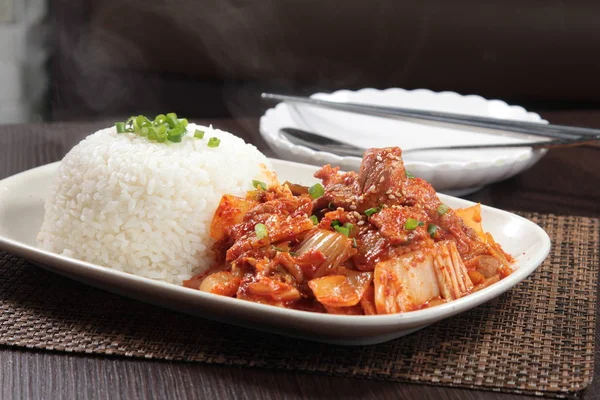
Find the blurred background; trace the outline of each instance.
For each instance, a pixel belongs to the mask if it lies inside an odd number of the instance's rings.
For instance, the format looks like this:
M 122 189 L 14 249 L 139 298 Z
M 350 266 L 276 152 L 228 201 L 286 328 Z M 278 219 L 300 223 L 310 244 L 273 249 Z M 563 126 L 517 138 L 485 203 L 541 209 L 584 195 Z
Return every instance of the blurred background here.
M 428 88 L 501 99 L 536 111 L 597 108 L 600 102 L 600 57 L 596 51 L 600 46 L 600 26 L 597 22 L 600 3 L 581 0 L 505 0 L 496 2 L 428 0 L 418 2 L 389 0 L 0 0 L 0 123 L 91 120 L 170 111 L 189 117 L 250 117 L 262 114 L 258 95 L 263 91 L 303 94 L 347 88 L 376 87 Z

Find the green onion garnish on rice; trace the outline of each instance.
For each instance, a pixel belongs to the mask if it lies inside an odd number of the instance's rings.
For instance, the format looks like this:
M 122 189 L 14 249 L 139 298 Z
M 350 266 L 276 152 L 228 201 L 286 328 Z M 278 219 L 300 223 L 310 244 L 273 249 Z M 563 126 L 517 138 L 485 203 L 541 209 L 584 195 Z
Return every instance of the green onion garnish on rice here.
M 179 122 L 175 113 L 170 113 L 166 115 L 167 119 L 166 121 L 170 128 L 174 128 L 178 126 Z
M 124 133 L 125 131 L 125 123 L 123 122 L 118 122 L 116 123 L 115 124 L 115 128 L 116 126 L 117 133 Z
M 195 129 L 194 136 L 195 138 L 202 139 L 204 138 L 204 131 L 196 130 Z
M 117 133 L 133 133 L 139 136 L 147 137 L 151 141 L 155 141 L 159 143 L 163 143 L 167 142 L 178 143 L 182 141 L 184 136 L 188 133 L 187 130 L 189 123 L 186 118 L 178 118 L 177 113 L 169 113 L 167 114 L 159 114 L 154 119 L 150 119 L 143 115 L 131 116 L 124 122 L 116 122 L 115 126 Z M 220 139 L 213 137 L 207 141 L 207 147 L 218 147 L 220 143 Z M 200 139 L 204 138 L 205 132 L 197 129 L 192 133 L 195 138 Z

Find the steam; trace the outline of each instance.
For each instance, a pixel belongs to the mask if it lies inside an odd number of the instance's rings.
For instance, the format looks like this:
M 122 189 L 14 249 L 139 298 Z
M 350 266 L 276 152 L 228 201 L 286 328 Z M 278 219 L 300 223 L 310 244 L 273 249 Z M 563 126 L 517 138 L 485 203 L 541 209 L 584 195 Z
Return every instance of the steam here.
M 400 85 L 417 69 L 428 38 L 428 18 L 421 6 L 381 0 L 348 3 L 335 0 L 203 0 L 107 0 L 87 6 L 90 19 L 78 32 L 66 32 L 60 38 L 73 41 L 61 46 L 74 49 L 64 74 L 79 74 L 72 89 L 83 105 L 100 115 L 123 115 L 130 112 L 163 111 L 165 102 L 172 98 L 172 110 L 192 116 L 219 116 L 219 109 L 232 116 L 257 116 L 261 114 L 260 94 L 263 90 L 301 94 L 345 88 L 354 89 L 366 86 Z M 416 14 L 414 20 L 405 16 L 402 21 L 415 21 L 399 28 L 396 21 L 389 16 L 402 13 Z M 402 50 L 389 47 L 391 43 L 403 43 Z M 406 56 L 398 57 L 397 51 L 402 51 Z M 401 59 L 398 66 L 389 65 Z

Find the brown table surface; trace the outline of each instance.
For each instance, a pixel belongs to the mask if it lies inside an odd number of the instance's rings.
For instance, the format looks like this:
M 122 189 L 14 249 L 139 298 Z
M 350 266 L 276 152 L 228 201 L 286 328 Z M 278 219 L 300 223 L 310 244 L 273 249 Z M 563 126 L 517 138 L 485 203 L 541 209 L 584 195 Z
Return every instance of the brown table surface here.
M 103 398 L 109 399 L 172 398 L 271 398 L 294 399 L 317 398 L 406 399 L 529 399 L 533 397 L 482 391 L 324 376 L 313 374 L 176 362 L 167 362 L 111 357 L 85 356 L 0 346 L 0 399 L 33 398 L 53 399 L 62 398 L 90 399 Z M 467 198 L 503 209 L 600 217 L 600 145 L 552 150 L 535 166 L 521 175 L 490 186 Z M 24 170 L 58 160 L 80 139 L 107 123 L 76 123 L 33 125 L 0 125 L 0 179 Z M 236 134 L 268 154 L 273 155 L 258 135 L 258 119 L 195 121 L 213 125 Z M 600 128 L 600 110 L 541 112 L 543 117 L 554 123 L 567 124 Z M 600 369 L 600 358 L 597 353 L 595 364 L 595 380 L 583 394 L 584 399 L 600 398 L 600 380 L 596 377 Z M 600 337 L 597 332 L 596 337 L 597 351 Z M 57 140 L 63 133 L 68 139 Z M 24 143 L 15 149 L 14 143 Z

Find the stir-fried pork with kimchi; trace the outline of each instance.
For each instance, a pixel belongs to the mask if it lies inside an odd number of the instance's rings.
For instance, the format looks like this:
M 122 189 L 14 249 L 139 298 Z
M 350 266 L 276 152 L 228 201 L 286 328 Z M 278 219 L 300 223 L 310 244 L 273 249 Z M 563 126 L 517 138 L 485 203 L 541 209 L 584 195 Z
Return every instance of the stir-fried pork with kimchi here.
M 267 304 L 296 309 L 338 314 L 361 315 L 400 313 L 432 306 L 459 298 L 496 282 L 509 274 L 511 259 L 482 227 L 479 206 L 458 210 L 451 209 L 440 201 L 431 185 L 422 179 L 413 177 L 405 171 L 399 147 L 366 150 L 359 172 L 340 173 L 337 168 L 326 165 L 314 175 L 323 182 L 308 188 L 293 184 L 268 187 L 260 182 L 255 182 L 256 190 L 249 192 L 246 198 L 224 195 L 211 224 L 211 235 L 214 239 L 215 265 L 205 273 L 184 282 L 185 286 L 216 294 Z

